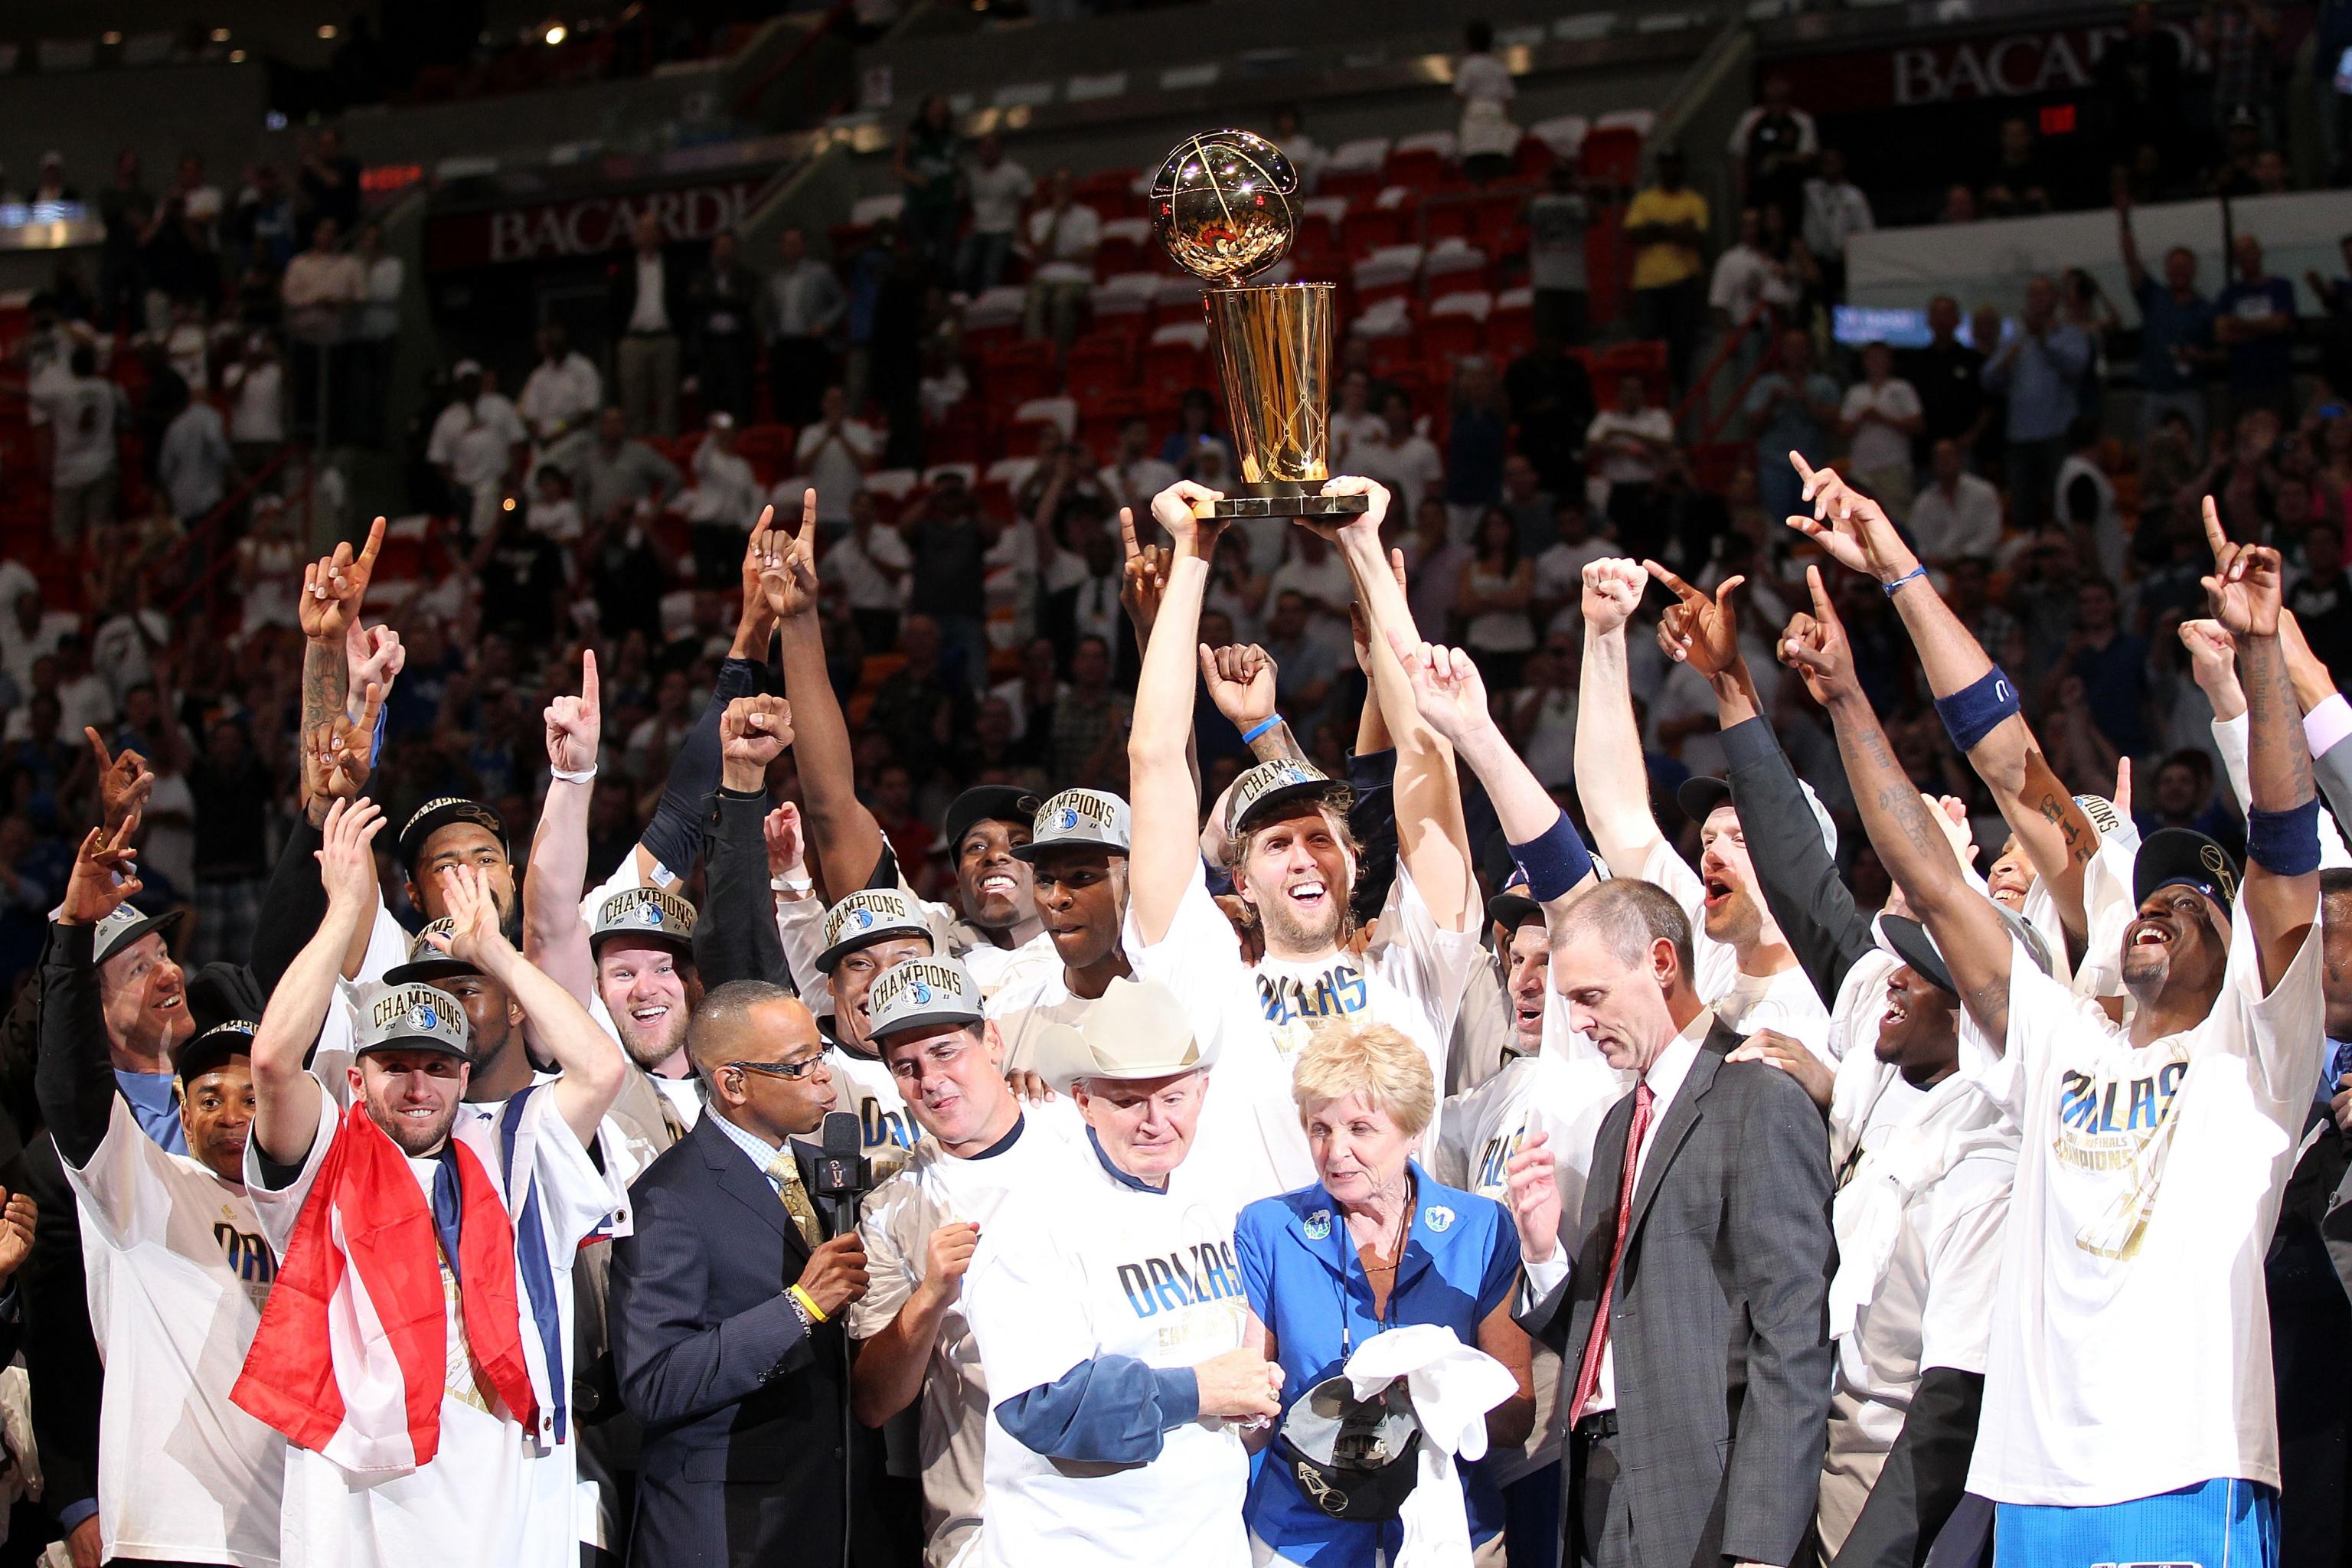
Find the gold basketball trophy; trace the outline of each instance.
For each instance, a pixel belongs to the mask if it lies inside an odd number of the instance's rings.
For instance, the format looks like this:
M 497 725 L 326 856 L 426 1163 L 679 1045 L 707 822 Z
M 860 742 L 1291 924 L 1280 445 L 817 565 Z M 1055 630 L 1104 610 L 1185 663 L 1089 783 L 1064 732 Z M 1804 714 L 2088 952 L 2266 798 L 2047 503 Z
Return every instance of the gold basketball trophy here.
M 1200 515 L 1235 518 L 1346 516 L 1368 510 L 1368 497 L 1321 495 L 1328 473 L 1328 390 L 1334 289 L 1323 281 L 1250 286 L 1243 280 L 1282 259 L 1297 231 L 1297 175 L 1280 150 L 1255 134 L 1229 128 L 1192 136 L 1173 151 L 1154 180 L 1150 195 L 1154 229 L 1173 260 L 1211 286 L 1203 295 L 1207 328 L 1240 458 L 1242 483 L 1219 501 L 1198 509 Z

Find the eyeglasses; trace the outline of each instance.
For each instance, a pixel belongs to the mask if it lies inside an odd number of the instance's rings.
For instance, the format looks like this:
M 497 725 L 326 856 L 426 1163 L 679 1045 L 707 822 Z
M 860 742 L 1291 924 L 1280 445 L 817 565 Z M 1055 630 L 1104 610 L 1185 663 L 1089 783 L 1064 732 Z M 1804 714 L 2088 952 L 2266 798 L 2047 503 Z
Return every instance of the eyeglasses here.
M 730 1061 L 721 1065 L 740 1071 L 795 1080 L 804 1076 L 824 1059 L 821 1053 L 789 1062 Z

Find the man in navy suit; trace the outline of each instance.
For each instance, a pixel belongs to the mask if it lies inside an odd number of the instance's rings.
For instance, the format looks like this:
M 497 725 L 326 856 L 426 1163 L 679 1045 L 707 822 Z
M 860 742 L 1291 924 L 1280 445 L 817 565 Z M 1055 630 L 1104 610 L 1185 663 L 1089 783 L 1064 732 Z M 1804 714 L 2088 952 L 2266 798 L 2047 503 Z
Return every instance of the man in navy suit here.
M 688 1026 L 688 1050 L 709 1091 L 708 1113 L 634 1184 L 635 1233 L 616 1245 L 612 1279 L 612 1336 L 623 1399 L 646 1429 L 630 1562 L 639 1568 L 751 1568 L 751 1564 L 843 1563 L 845 1534 L 855 1538 L 854 1562 L 869 1562 L 877 1535 L 845 1515 L 845 1481 L 855 1476 L 854 1498 L 873 1497 L 872 1433 L 844 1434 L 849 1394 L 843 1311 L 867 1290 L 866 1259 L 855 1227 L 831 1240 L 808 1195 L 809 1173 L 789 1140 L 815 1131 L 836 1100 L 814 1016 L 787 990 L 762 981 L 733 981 L 709 993 Z

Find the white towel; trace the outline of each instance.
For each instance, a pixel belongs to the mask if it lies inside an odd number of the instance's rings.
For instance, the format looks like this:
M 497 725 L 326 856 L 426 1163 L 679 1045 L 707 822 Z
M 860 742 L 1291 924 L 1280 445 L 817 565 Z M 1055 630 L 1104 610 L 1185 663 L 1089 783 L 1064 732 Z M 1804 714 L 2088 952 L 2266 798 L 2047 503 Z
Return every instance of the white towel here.
M 1440 1325 L 1418 1324 L 1383 1331 L 1352 1352 L 1344 1368 L 1357 1399 L 1369 1399 L 1397 1378 L 1404 1378 L 1423 1434 L 1415 1487 L 1401 1508 L 1402 1541 L 1390 1568 L 1458 1568 L 1470 1561 L 1472 1546 L 1456 1458 L 1475 1461 L 1486 1453 L 1486 1413 L 1517 1393 L 1517 1380 L 1506 1366 Z

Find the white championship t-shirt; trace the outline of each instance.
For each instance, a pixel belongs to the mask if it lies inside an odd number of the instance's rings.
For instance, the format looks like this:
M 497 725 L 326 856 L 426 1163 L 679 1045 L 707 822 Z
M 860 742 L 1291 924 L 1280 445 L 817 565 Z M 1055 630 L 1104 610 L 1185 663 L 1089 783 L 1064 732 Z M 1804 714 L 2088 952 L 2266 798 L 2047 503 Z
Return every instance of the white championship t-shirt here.
M 1826 1065 L 1836 1065 L 1830 1048 L 1830 1016 L 1801 966 L 1794 963 L 1767 977 L 1741 972 L 1735 948 L 1706 936 L 1704 928 L 1705 885 L 1670 844 L 1661 839 L 1644 860 L 1639 876 L 1664 889 L 1682 906 L 1692 929 L 1696 990 L 1701 1003 L 1714 1007 L 1720 1021 L 1743 1036 L 1771 1028 L 1799 1040 Z
M 2226 1477 L 2280 1485 L 2263 1260 L 2319 1070 L 2323 1035 L 2322 965 L 2315 900 L 2310 932 L 2276 986 L 2264 996 L 2252 929 L 2240 904 L 2220 996 L 2198 1026 L 2135 1049 L 2101 1011 L 2012 951 L 2007 1054 L 1979 1077 L 1981 1088 L 2018 1120 L 2022 1140 L 1988 1354 L 1985 1398 L 1968 1489 L 2000 1502 L 2078 1506 L 2114 1504 Z
M 1081 1133 L 1066 1181 L 1015 1195 L 984 1230 L 965 1285 L 963 1307 L 993 1401 L 1055 1382 L 1083 1362 L 1114 1356 L 1133 1357 L 1156 1369 L 1192 1366 L 1240 1347 L 1249 1311 L 1232 1238 L 1241 1197 L 1197 1142 L 1164 1193 L 1135 1190 L 1116 1181 Z M 1031 1450 L 1005 1431 L 992 1409 L 985 1441 L 982 1517 L 978 1564 L 1004 1568 L 1249 1568 L 1252 1557 L 1241 1515 L 1250 1467 L 1238 1429 L 1216 1417 L 1202 1417 L 1165 1433 L 1160 1455 L 1145 1465 L 1058 1463 Z
M 931 1233 L 953 1222 L 977 1224 L 987 1237 L 1007 1198 L 1023 1192 L 1058 1191 L 1083 1175 L 1071 1162 L 1095 1159 L 1070 1100 L 1059 1097 L 1054 1101 L 1024 1106 L 1020 1133 L 1010 1147 L 982 1158 L 955 1158 L 925 1136 L 898 1174 L 879 1185 L 866 1201 L 860 1226 L 871 1281 L 866 1295 L 850 1308 L 845 1326 L 853 1340 L 867 1340 L 890 1325 L 927 1273 Z M 970 1548 L 980 1531 L 983 1457 L 991 1402 L 961 1300 L 948 1305 L 934 1340 L 919 1404 L 919 1460 L 924 1500 L 925 1561 L 932 1568 L 944 1568 Z
M 1475 932 L 1448 932 L 1438 927 L 1401 861 L 1373 942 L 1360 959 L 1343 951 L 1307 962 L 1265 957 L 1254 967 L 1244 963 L 1233 925 L 1197 870 L 1161 942 L 1146 945 L 1129 918 L 1125 945 L 1137 977 L 1162 981 L 1182 1000 L 1201 1047 L 1218 1067 L 1203 1108 L 1201 1135 L 1247 1201 L 1297 1189 L 1317 1181 L 1292 1091 L 1293 1061 L 1318 1023 L 1360 1015 L 1399 1029 L 1423 1049 L 1438 1085 L 1446 1082 L 1446 1047 L 1472 966 L 1484 956 Z M 1425 1134 L 1433 1142 L 1440 1130 L 1433 1124 Z
M 1441 1134 L 1434 1142 L 1432 1173 L 1439 1182 L 1508 1205 L 1507 1164 L 1533 1132 L 1546 1133 L 1560 1199 L 1564 1244 L 1573 1244 L 1598 1128 L 1608 1110 L 1631 1087 L 1631 1076 L 1610 1068 L 1587 1036 L 1568 1032 L 1565 1004 L 1548 991 L 1543 1046 L 1536 1056 L 1509 1058 L 1499 1072 L 1474 1089 L 1447 1099 Z M 1490 1448 L 1485 1464 L 1495 1485 L 1506 1486 L 1560 1458 L 1563 1412 L 1557 1404 L 1562 1358 L 1539 1342 L 1533 1345 L 1535 1425 L 1528 1438 L 1510 1448 Z
M 279 1561 L 279 1502 L 288 1447 L 282 1436 L 229 1402 L 277 1268 L 247 1192 L 191 1157 L 166 1152 L 143 1133 L 124 1100 L 113 1097 L 107 1132 L 86 1167 L 64 1166 L 79 1208 L 92 1331 L 107 1370 L 100 1415 L 98 1492 L 103 1558 L 205 1561 L 270 1568 Z
M 288 1446 L 280 1558 L 310 1568 L 576 1568 L 583 1512 L 594 1506 L 577 1483 L 572 1440 L 541 1446 L 473 1373 L 456 1279 L 444 1260 L 442 1276 L 448 1309 L 447 1384 L 440 1404 L 440 1443 L 434 1460 L 417 1470 L 383 1476 L 359 1476 L 310 1450 Z M 560 1317 L 559 1342 L 569 1358 L 573 1342 L 572 1263 L 581 1243 L 602 1229 L 626 1226 L 625 1194 L 616 1179 L 596 1170 L 583 1144 L 556 1112 L 552 1095 L 541 1091 L 526 1103 L 515 1140 L 517 1166 L 530 1173 L 514 1194 L 538 1194 L 542 1247 Z M 256 1181 L 248 1186 L 263 1235 L 280 1259 L 341 1122 L 330 1098 L 321 1106 L 319 1130 L 293 1184 L 273 1192 Z M 467 1105 L 450 1132 L 471 1149 L 506 1197 L 499 1107 Z M 525 1299 L 521 1344 L 535 1386 L 547 1390 L 550 1371 Z M 409 1160 L 428 1203 L 437 1161 Z M 255 1152 L 248 1151 L 247 1175 L 256 1174 Z M 562 1371 L 567 1404 L 571 1367 Z

